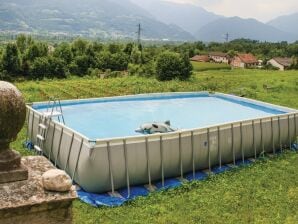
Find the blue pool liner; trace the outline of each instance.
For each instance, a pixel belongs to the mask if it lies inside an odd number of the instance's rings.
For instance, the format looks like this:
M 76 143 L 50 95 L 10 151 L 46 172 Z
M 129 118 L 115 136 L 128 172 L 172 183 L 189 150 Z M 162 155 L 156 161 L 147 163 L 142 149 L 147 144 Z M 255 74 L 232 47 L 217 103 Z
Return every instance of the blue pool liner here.
M 130 187 L 130 195 L 127 188 L 123 188 L 117 191 L 112 195 L 111 193 L 107 193 L 99 194 L 89 193 L 81 189 L 77 190 L 78 196 L 80 200 L 92 206 L 97 207 L 117 207 L 122 205 L 127 202 L 131 201 L 137 198 L 137 197 L 141 197 L 148 196 L 151 192 L 148 185 L 142 185 L 138 186 L 134 186 Z M 246 166 L 254 162 L 254 159 L 248 159 L 244 161 L 240 160 L 236 161 L 236 165 L 231 164 L 215 167 L 211 169 L 211 173 L 207 170 L 203 171 L 198 171 L 194 173 L 185 174 L 183 178 L 169 178 L 165 179 L 164 184 L 160 181 L 153 183 L 152 186 L 155 191 L 159 191 L 164 190 L 180 187 L 183 183 L 193 181 L 201 181 L 207 179 L 210 174 L 218 174 L 222 173 L 241 166 Z

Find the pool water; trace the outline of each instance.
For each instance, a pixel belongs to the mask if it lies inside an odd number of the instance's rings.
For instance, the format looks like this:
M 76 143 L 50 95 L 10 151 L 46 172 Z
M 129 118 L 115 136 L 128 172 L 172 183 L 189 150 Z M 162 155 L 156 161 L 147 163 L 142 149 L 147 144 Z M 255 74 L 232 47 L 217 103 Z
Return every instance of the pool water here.
M 183 97 L 177 95 L 177 97 L 173 96 L 168 98 L 164 97 L 159 98 L 155 97 L 146 99 L 124 100 L 126 99 L 117 100 L 93 101 L 81 103 L 62 105 L 66 125 L 91 139 L 108 138 L 130 136 L 137 136 L 141 134 L 134 131 L 142 124 L 149 122 L 163 122 L 170 119 L 172 127 L 180 129 L 191 129 L 236 121 L 257 118 L 286 113 L 286 112 L 276 109 L 245 102 L 232 100 L 227 98 L 209 95 L 200 96 L 196 95 Z M 39 108 L 40 111 L 45 110 L 44 108 Z

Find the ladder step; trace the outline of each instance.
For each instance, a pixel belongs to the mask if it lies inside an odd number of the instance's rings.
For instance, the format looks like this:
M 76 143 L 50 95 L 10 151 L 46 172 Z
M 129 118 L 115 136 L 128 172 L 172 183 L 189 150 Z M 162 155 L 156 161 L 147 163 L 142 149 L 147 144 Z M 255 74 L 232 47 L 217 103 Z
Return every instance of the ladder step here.
M 62 113 L 58 111 L 55 111 L 51 112 L 53 111 L 49 111 L 47 112 L 43 112 L 43 115 L 48 118 L 51 117 L 55 117 L 62 116 Z
M 39 126 L 41 129 L 47 129 L 47 127 L 42 123 L 40 123 Z
M 35 145 L 34 148 L 36 151 L 41 152 L 42 152 L 42 150 L 39 146 Z
M 37 137 L 39 140 L 44 141 L 45 139 L 42 135 L 38 134 Z

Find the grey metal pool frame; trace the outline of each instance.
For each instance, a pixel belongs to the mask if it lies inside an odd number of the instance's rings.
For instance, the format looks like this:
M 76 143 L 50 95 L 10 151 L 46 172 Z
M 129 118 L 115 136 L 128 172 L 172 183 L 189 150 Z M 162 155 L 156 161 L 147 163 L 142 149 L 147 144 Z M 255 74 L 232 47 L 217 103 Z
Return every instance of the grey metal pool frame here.
M 148 188 L 151 188 L 153 181 L 161 180 L 163 185 L 166 177 L 177 177 L 184 178 L 184 174 L 192 172 L 195 176 L 195 171 L 208 169 L 210 172 L 212 167 L 225 164 L 234 164 L 240 159 L 244 162 L 246 158 L 256 158 L 265 153 L 275 153 L 288 147 L 297 141 L 298 125 L 298 111 L 290 108 L 283 107 L 245 98 L 218 93 L 214 93 L 218 96 L 229 98 L 270 108 L 275 108 L 288 113 L 255 119 L 245 120 L 188 130 L 183 130 L 172 133 L 118 138 L 92 140 L 62 124 L 54 120 L 48 120 L 49 124 L 47 136 L 42 153 L 58 167 L 66 171 L 77 184 L 87 191 L 96 193 L 109 192 L 113 193 L 120 188 L 127 187 L 129 193 L 132 185 L 148 184 Z M 27 105 L 28 136 L 35 145 L 39 124 L 42 118 L 42 113 L 34 109 L 31 105 Z M 158 96 L 158 94 L 150 94 L 145 96 Z M 182 95 L 188 93 L 175 93 Z M 206 91 L 201 94 L 208 94 Z M 78 100 L 85 101 L 90 99 Z

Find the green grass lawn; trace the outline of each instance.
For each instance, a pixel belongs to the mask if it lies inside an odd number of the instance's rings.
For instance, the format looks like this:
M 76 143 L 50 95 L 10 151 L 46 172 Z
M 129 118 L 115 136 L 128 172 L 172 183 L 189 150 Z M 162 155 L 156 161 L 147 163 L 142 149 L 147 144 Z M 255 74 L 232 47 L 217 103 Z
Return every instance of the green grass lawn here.
M 225 69 L 226 70 L 230 70 L 231 68 L 231 66 L 227 64 L 223 63 L 218 63 L 202 62 L 191 62 L 193 66 L 194 71 L 198 72 L 199 71 L 221 70 Z
M 105 208 L 97 209 L 84 204 L 77 200 L 74 205 L 74 223 L 298 223 L 298 153 L 288 152 L 280 156 L 274 158 L 262 160 L 251 166 L 242 168 L 216 176 L 211 176 L 207 181 L 187 183 L 182 187 L 164 192 L 156 192 L 145 198 L 140 198 L 119 208 Z M 281 72 L 277 71 L 243 70 L 238 70 L 227 70 L 209 71 L 196 73 L 192 79 L 186 82 L 177 81 L 159 82 L 152 78 L 130 77 L 107 79 L 99 79 L 90 77 L 78 78 L 71 78 L 64 80 L 46 80 L 37 82 L 29 81 L 15 83 L 24 94 L 27 102 L 42 101 L 54 96 L 64 99 L 84 98 L 156 92 L 189 91 L 200 91 L 204 90 L 231 93 L 298 109 L 298 71 Z M 25 138 L 25 129 L 23 129 L 13 147 L 25 155 L 29 153 L 22 148 L 22 143 Z M 264 88 L 264 84 L 270 89 Z

